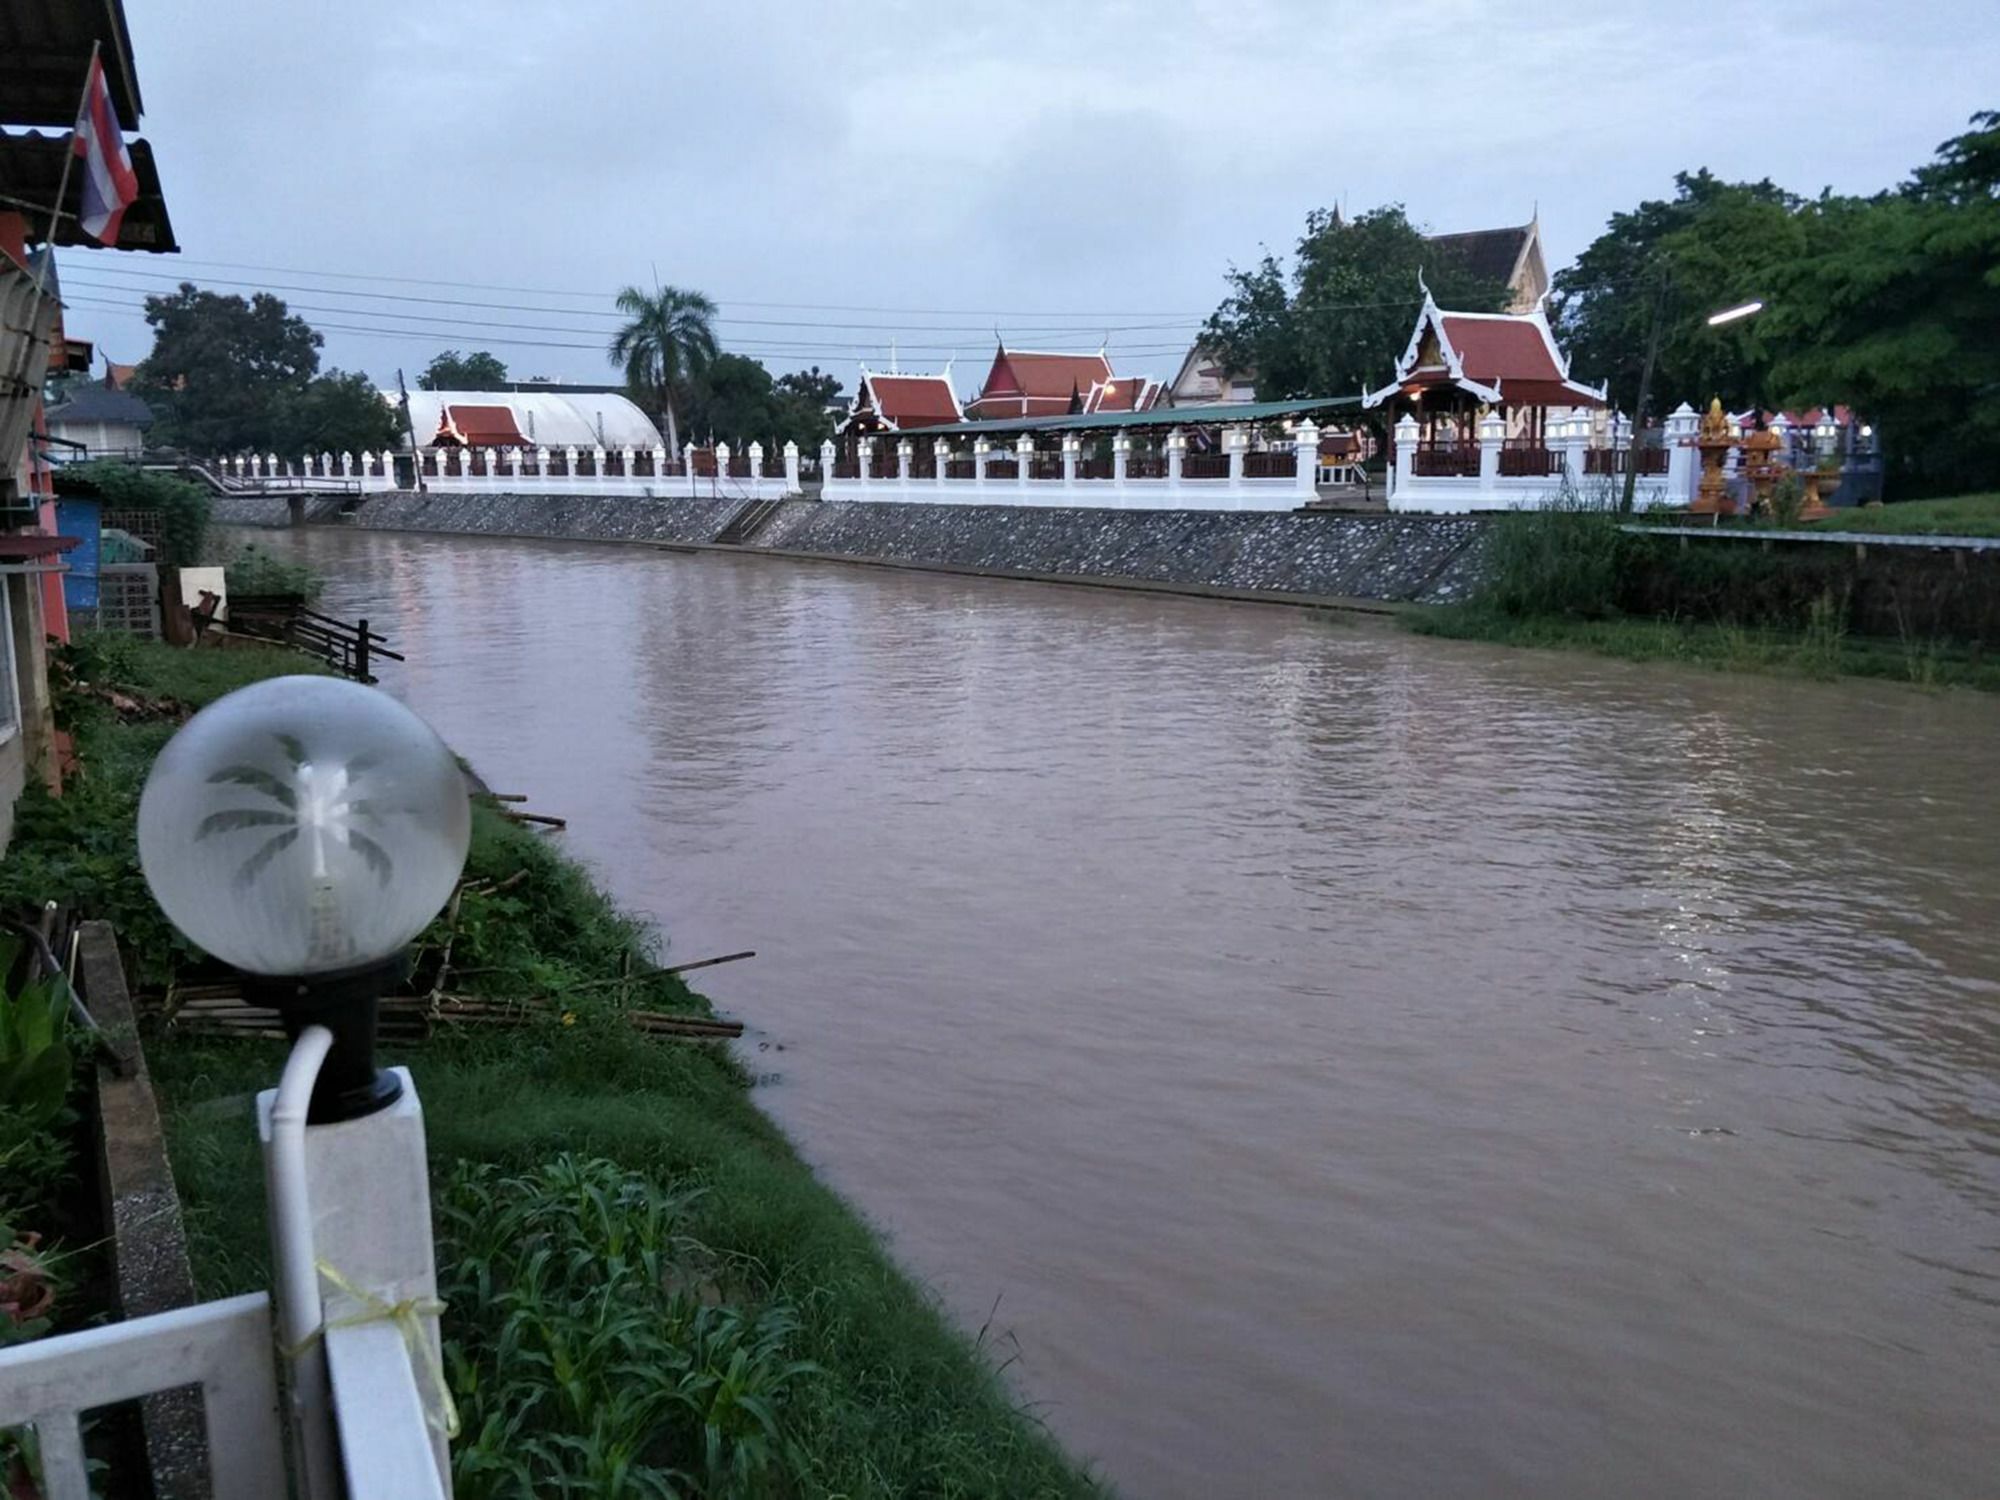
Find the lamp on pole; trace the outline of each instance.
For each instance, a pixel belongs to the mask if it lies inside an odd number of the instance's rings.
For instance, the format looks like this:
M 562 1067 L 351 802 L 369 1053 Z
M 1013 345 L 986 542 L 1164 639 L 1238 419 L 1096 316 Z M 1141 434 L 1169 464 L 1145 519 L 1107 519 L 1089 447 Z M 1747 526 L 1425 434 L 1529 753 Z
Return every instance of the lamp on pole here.
M 186 939 L 241 972 L 245 997 L 276 1009 L 295 1044 L 278 1089 L 260 1095 L 281 1343 L 291 1364 L 289 1421 L 301 1494 L 309 1500 L 334 1500 L 343 1493 L 329 1384 L 327 1339 L 358 1320 L 351 1304 L 330 1320 L 325 1309 L 361 1289 L 386 1305 L 424 1306 L 422 1340 L 436 1369 L 435 1273 L 421 1112 L 405 1071 L 378 1069 L 374 1053 L 378 999 L 407 974 L 407 946 L 443 908 L 459 880 L 470 841 L 470 805 L 463 774 L 450 751 L 423 720 L 385 693 L 341 679 L 299 676 L 268 680 L 227 695 L 191 718 L 159 754 L 140 799 L 138 841 L 142 873 L 161 908 Z M 449 1469 L 442 1434 L 432 1444 L 440 1495 Z M 339 1272 L 322 1289 L 322 1265 Z

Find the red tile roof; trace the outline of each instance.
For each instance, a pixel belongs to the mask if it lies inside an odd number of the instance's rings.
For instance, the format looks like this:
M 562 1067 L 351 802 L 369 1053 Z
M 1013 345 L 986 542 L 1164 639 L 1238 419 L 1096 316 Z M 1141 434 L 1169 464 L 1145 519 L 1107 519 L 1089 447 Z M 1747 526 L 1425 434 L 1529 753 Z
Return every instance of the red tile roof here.
M 871 374 L 864 377 L 864 383 L 874 409 L 885 423 L 900 430 L 950 424 L 962 420 L 962 413 L 949 379 L 942 375 Z
M 1110 363 L 1102 353 L 1086 354 L 1007 350 L 1003 345 L 998 351 L 980 394 L 966 407 L 969 415 L 977 417 L 1059 415 L 1070 412 L 1072 399 L 1079 400 L 1095 386 L 1114 379 Z
M 1537 323 L 1525 318 L 1476 317 L 1445 313 L 1441 316 L 1445 334 L 1460 358 L 1465 376 L 1487 386 L 1505 380 L 1504 389 L 1511 397 L 1516 381 L 1562 381 L 1565 377 Z
M 471 447 L 532 447 L 529 439 L 520 432 L 510 407 L 503 405 L 473 404 L 451 404 L 444 407 L 434 444 L 449 439 Z
M 1156 394 L 1153 383 L 1142 377 L 1113 378 L 1100 383 L 1087 394 L 1084 408 L 1089 412 L 1121 412 L 1143 410 L 1148 403 L 1148 397 Z

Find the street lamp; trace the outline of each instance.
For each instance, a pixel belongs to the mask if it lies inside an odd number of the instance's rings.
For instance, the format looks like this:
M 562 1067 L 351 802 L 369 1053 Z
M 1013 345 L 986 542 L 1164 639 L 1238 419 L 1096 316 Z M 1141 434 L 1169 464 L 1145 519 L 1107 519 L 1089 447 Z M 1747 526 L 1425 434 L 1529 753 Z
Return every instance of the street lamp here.
M 448 749 L 423 720 L 385 693 L 340 679 L 296 676 L 269 680 L 229 694 L 193 717 L 160 752 L 141 797 L 137 830 L 142 871 L 163 912 L 192 943 L 243 972 L 246 998 L 277 1008 L 294 1039 L 314 1023 L 332 1032 L 331 1048 L 312 1092 L 308 1119 L 315 1124 L 360 1117 L 391 1104 L 400 1090 L 394 1075 L 374 1067 L 374 1035 L 377 998 L 406 973 L 406 946 L 445 905 L 459 877 L 468 847 L 470 811 L 463 775 Z
M 1754 316 L 1764 310 L 1765 304 L 1760 300 L 1753 299 L 1744 303 L 1717 311 L 1709 315 L 1706 320 L 1708 326 L 1717 327 L 1736 322 Z

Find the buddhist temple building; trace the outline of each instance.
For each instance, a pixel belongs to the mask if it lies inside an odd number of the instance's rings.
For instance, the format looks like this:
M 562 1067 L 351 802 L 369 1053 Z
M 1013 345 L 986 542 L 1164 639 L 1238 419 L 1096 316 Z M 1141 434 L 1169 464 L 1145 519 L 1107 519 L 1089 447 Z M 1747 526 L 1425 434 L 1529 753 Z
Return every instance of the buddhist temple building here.
M 874 373 L 864 368 L 850 411 L 839 427 L 840 433 L 861 436 L 884 432 L 903 432 L 965 421 L 966 414 L 953 387 L 949 367 L 941 374 Z
M 1087 397 L 1098 387 L 1118 384 L 1105 352 L 1086 354 L 1008 349 L 1003 343 L 999 347 L 979 394 L 965 406 L 965 416 L 972 420 L 1014 419 L 1083 413 Z

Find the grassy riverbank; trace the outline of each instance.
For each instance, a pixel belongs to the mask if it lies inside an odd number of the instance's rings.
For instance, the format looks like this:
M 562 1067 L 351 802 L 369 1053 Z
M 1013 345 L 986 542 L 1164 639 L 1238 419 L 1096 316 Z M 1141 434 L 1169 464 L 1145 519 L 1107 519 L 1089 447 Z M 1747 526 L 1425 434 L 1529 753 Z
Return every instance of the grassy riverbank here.
M 1815 529 L 1880 534 L 2000 537 L 2000 492 L 1996 492 L 1839 510 L 1832 517 L 1809 524 Z
M 452 1382 L 466 1419 L 454 1460 L 461 1499 L 549 1494 L 1072 1496 L 1097 1492 L 1013 1400 L 987 1355 L 895 1268 L 868 1227 L 818 1181 L 750 1099 L 746 1075 L 724 1047 L 637 1035 L 625 1021 L 625 1005 L 707 1014 L 707 1002 L 655 966 L 655 943 L 543 837 L 481 807 L 452 954 L 455 992 L 555 1004 L 542 1022 L 384 1049 L 387 1060 L 410 1066 L 425 1101 Z M 41 889 L 117 922 L 134 974 L 156 986 L 192 957 L 169 936 L 136 874 L 130 819 L 147 765 L 173 729 L 172 717 L 120 717 L 99 695 L 73 694 L 89 779 L 60 803 L 29 799 L 6 867 L 6 896 Z M 250 1100 L 278 1076 L 278 1044 L 163 1037 L 148 1040 L 202 1293 L 213 1296 L 268 1284 L 263 1195 Z M 126 643 L 84 657 L 97 686 L 196 706 L 249 679 L 302 669 L 300 659 L 275 652 L 178 652 Z
M 1891 679 L 1928 687 L 1962 686 L 2000 691 L 2000 661 L 1980 643 L 1992 640 L 1993 607 L 1980 575 L 1934 562 L 1931 554 L 1857 558 L 1855 548 L 1794 542 L 1788 552 L 1721 540 L 1684 545 L 1674 538 L 1628 532 L 1615 512 L 1577 507 L 1495 517 L 1487 538 L 1484 580 L 1466 604 L 1415 609 L 1401 616 L 1406 627 L 1422 634 L 1531 648 L 1574 649 L 1636 661 L 1667 661 L 1715 668 L 1828 678 L 1846 675 Z M 1942 510 L 1928 518 L 1941 527 L 1963 512 Z

